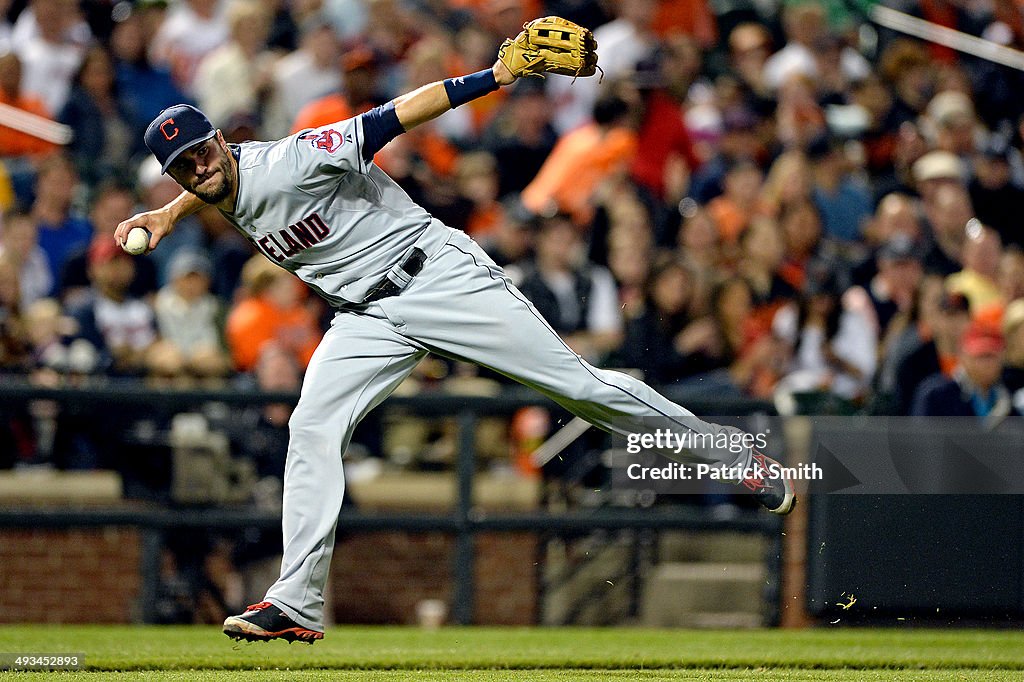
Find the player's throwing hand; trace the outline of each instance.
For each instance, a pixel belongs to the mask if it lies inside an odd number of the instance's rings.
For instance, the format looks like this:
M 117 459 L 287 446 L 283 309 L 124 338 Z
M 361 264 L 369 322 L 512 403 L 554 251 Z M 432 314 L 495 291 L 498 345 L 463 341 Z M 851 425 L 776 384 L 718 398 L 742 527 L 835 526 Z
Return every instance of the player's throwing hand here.
M 148 250 L 154 249 L 163 237 L 167 235 L 173 228 L 173 224 L 167 211 L 162 209 L 140 213 L 121 222 L 115 229 L 114 236 L 118 245 L 124 248 L 128 234 L 134 227 L 141 227 L 149 231 L 151 235 Z

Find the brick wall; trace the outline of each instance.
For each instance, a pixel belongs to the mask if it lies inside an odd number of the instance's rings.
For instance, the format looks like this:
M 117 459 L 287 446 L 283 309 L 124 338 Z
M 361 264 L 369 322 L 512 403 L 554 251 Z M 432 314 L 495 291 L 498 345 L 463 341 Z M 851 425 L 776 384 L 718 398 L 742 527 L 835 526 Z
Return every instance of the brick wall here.
M 331 572 L 331 591 L 336 623 L 396 623 L 411 624 L 416 622 L 415 604 L 424 599 L 441 599 L 451 606 L 454 538 L 441 533 L 395 533 L 351 534 L 336 546 Z M 535 620 L 536 581 L 535 577 L 536 539 L 531 533 L 481 534 L 477 536 L 476 586 L 474 619 L 477 624 L 532 624 Z
M 131 621 L 141 582 L 139 574 L 140 534 L 133 528 L 107 527 L 96 529 L 0 529 L 0 622 L 105 623 L 122 623 Z
M 70 623 L 125 623 L 133 621 L 140 589 L 140 533 L 133 528 L 112 527 L 97 529 L 0 529 L 0 623 L 35 622 Z M 336 623 L 416 623 L 415 606 L 421 599 L 438 598 L 451 605 L 454 538 L 442 533 L 392 533 L 352 534 L 339 542 L 332 562 L 331 591 Z M 535 585 L 536 538 L 529 534 L 480 534 L 477 539 L 475 622 L 482 624 L 529 624 L 535 621 Z

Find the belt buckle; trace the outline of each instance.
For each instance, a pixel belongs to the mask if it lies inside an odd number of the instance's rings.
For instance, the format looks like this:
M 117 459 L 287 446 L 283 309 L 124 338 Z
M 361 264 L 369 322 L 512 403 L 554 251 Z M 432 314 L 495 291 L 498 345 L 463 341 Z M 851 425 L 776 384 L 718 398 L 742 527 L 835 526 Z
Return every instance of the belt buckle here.
M 401 292 L 422 269 L 426 260 L 426 253 L 417 247 L 413 247 L 405 258 L 395 267 L 390 270 L 368 293 L 364 300 L 365 304 L 400 294 Z M 404 283 L 396 282 L 391 275 L 396 270 L 400 270 L 405 279 Z

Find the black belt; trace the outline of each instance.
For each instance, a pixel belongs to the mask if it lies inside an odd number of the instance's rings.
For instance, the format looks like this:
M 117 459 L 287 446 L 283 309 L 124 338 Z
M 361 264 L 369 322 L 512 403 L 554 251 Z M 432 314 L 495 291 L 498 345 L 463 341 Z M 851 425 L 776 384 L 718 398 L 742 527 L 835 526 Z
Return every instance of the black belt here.
M 365 303 L 370 303 L 399 294 L 408 284 L 408 280 L 419 274 L 427 258 L 425 253 L 417 247 L 413 247 L 407 257 L 395 267 L 408 277 L 404 285 L 393 280 L 392 276 L 403 277 L 399 272 L 392 275 L 394 269 L 382 278 L 374 287 L 370 289 L 363 301 Z

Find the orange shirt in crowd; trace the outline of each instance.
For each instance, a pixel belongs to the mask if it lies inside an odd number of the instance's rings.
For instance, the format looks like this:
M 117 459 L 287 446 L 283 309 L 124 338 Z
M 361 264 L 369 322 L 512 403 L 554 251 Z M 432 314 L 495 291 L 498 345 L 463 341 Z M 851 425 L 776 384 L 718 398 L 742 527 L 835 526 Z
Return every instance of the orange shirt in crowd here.
M 236 367 L 240 372 L 253 370 L 265 343 L 275 341 L 291 351 L 302 367 L 306 367 L 319 342 L 321 335 L 316 318 L 310 311 L 300 305 L 283 310 L 264 298 L 254 297 L 241 301 L 230 313 L 226 322 L 226 339 Z
M 972 318 L 994 328 L 1001 329 L 1006 305 L 1002 299 L 997 300 L 980 306 L 976 312 L 972 311 Z
M 714 17 L 708 5 L 708 0 L 660 0 L 656 10 L 652 28 L 657 35 L 663 37 L 676 33 L 692 36 L 702 47 L 710 47 L 716 42 L 717 30 Z
M 709 202 L 707 209 L 709 214 L 716 224 L 723 242 L 727 244 L 736 244 L 740 236 L 749 224 L 751 215 L 733 201 L 723 196 L 719 196 Z
M 45 154 L 56 149 L 56 145 L 0 124 L 0 157 L 13 157 Z M 8 97 L 4 92 L 0 91 L 0 103 L 52 120 L 50 115 L 42 101 L 34 97 L 24 96 L 13 98 Z
M 489 234 L 495 230 L 503 218 L 504 213 L 502 207 L 497 201 L 485 207 L 474 207 L 470 215 L 466 225 L 466 232 L 475 238 L 480 238 Z
M 594 210 L 590 203 L 591 197 L 602 181 L 617 171 L 627 167 L 637 151 L 637 139 L 634 132 L 625 128 L 614 128 L 605 132 L 596 124 L 591 123 L 577 128 L 560 139 L 534 179 L 522 192 L 521 199 L 524 206 L 534 213 L 544 214 L 553 202 L 559 211 L 571 214 L 578 224 L 588 223 L 593 216 Z
M 354 113 L 346 98 L 339 93 L 332 93 L 307 104 L 300 110 L 291 128 L 291 134 L 307 129 L 316 128 L 347 119 L 352 117 Z

